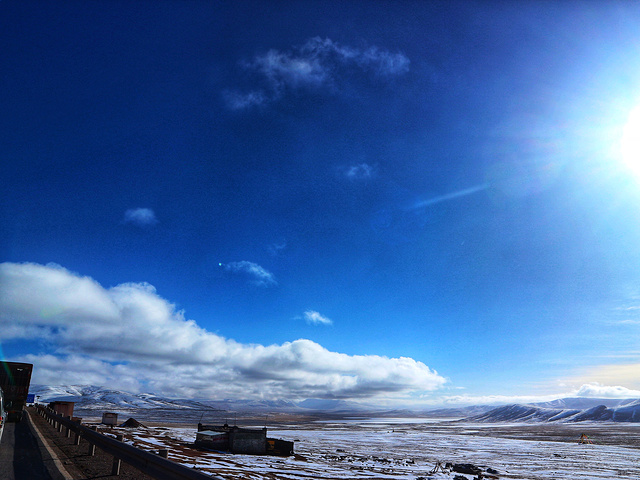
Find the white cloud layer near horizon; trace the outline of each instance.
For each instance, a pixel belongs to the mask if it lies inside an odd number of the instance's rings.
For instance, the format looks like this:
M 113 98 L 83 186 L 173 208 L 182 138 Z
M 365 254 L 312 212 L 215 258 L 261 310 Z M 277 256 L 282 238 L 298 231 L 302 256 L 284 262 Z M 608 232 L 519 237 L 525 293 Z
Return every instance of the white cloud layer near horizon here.
M 265 88 L 243 93 L 233 90 L 222 92 L 228 107 L 233 110 L 240 110 L 268 104 L 281 98 L 287 89 L 305 89 L 334 88 L 341 71 L 355 68 L 361 71 L 373 73 L 376 77 L 387 78 L 405 74 L 409 71 L 410 61 L 403 53 L 394 53 L 374 46 L 360 48 L 342 45 L 327 38 L 314 37 L 308 40 L 302 46 L 287 52 L 272 49 L 261 55 L 257 55 L 251 62 L 243 62 L 242 66 L 248 71 L 257 73 L 266 84 Z
M 420 401 L 433 406 L 451 407 L 473 405 L 490 405 L 523 404 L 542 403 L 564 398 L 584 398 L 607 399 L 640 399 L 640 390 L 631 389 L 621 386 L 615 386 L 603 385 L 595 382 L 584 384 L 576 388 L 564 388 L 555 393 L 532 395 L 475 395 L 471 394 L 447 395 L 436 395 L 426 396 Z
M 285 398 L 289 399 L 322 398 L 366 399 L 405 398 L 412 394 L 438 390 L 447 380 L 423 363 L 407 357 L 391 358 L 375 355 L 349 355 L 330 351 L 311 340 L 299 339 L 277 345 L 243 344 L 208 331 L 189 319 L 171 303 L 158 295 L 154 287 L 146 283 L 124 283 L 107 289 L 91 278 L 74 273 L 56 264 L 1 263 L 0 268 L 0 339 L 3 343 L 13 340 L 29 340 L 48 345 L 45 350 L 23 354 L 20 359 L 34 364 L 34 383 L 57 385 L 72 384 L 106 385 L 135 392 L 145 390 L 169 396 L 218 399 L 225 398 Z

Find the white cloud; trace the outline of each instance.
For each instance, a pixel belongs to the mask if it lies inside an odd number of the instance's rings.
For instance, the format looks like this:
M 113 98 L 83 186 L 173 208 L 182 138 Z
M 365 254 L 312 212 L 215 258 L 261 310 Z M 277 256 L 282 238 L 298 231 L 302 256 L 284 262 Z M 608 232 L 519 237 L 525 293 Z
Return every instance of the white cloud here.
M 302 46 L 291 51 L 284 52 L 273 49 L 262 55 L 256 56 L 253 61 L 241 64 L 248 70 L 257 72 L 266 84 L 266 90 L 255 90 L 245 94 L 228 90 L 222 93 L 228 107 L 234 110 L 244 109 L 278 100 L 289 89 L 316 89 L 322 87 L 333 87 L 338 79 L 351 69 L 373 72 L 378 78 L 390 77 L 404 74 L 409 71 L 410 61 L 403 53 L 393 53 L 374 46 L 364 49 L 341 45 L 331 40 L 316 37 L 310 39 Z
M 585 384 L 580 387 L 576 393 L 576 396 L 582 397 L 605 398 L 640 398 L 640 390 L 631 389 L 621 386 L 609 386 L 596 383 L 592 383 L 590 384 Z M 636 374 L 640 371 L 640 370 L 636 370 Z
M 380 50 L 376 47 L 372 47 L 362 53 L 359 63 L 369 66 L 375 70 L 378 74 L 385 75 L 397 75 L 406 73 L 409 69 L 410 63 L 409 59 L 404 55 L 397 53 L 392 53 L 384 50 Z
M 136 208 L 126 210 L 124 216 L 124 222 L 132 224 L 141 227 L 146 227 L 154 225 L 159 222 L 158 221 L 153 210 L 148 208 Z
M 207 331 L 188 319 L 169 302 L 159 296 L 150 284 L 126 283 L 107 289 L 88 277 L 83 277 L 57 266 L 49 265 L 2 263 L 0 267 L 0 330 L 3 341 L 8 341 L 7 331 L 15 338 L 45 338 L 54 352 L 35 352 L 20 358 L 35 364 L 34 383 L 59 384 L 108 384 L 132 391 L 142 387 L 166 395 L 217 398 L 233 397 L 240 398 L 385 398 L 438 389 L 447 381 L 421 362 L 408 358 L 390 358 L 374 355 L 348 355 L 330 351 L 313 341 L 301 339 L 279 345 L 242 344 Z
M 251 66 L 261 72 L 271 83 L 274 87 L 279 88 L 286 85 L 296 88 L 304 86 L 319 86 L 330 80 L 330 72 L 326 65 L 323 65 L 319 56 L 294 56 L 290 54 L 279 52 L 271 49 L 267 54 L 256 58 Z
M 223 92 L 223 97 L 228 107 L 232 110 L 241 110 L 270 103 L 271 99 L 262 91 L 254 91 L 246 93 L 235 92 L 227 90 Z
M 281 254 L 287 247 L 287 243 L 285 240 L 281 240 L 281 241 L 273 243 L 268 246 L 268 250 L 271 255 L 273 256 L 277 256 Z
M 232 262 L 224 265 L 224 268 L 228 271 L 235 273 L 246 275 L 250 278 L 251 283 L 257 286 L 267 287 L 277 285 L 274 275 L 259 265 L 255 263 L 247 261 L 241 261 L 237 262 Z
M 304 318 L 307 323 L 311 325 L 330 325 L 333 323 L 332 320 L 322 315 L 316 311 L 304 311 Z
M 485 405 L 526 404 L 548 402 L 559 399 L 579 397 L 584 398 L 608 398 L 623 399 L 628 398 L 633 399 L 640 398 L 640 389 L 632 389 L 621 386 L 615 386 L 603 385 L 596 383 L 582 384 L 577 388 L 571 388 L 566 386 L 554 393 L 526 395 L 472 395 L 468 394 L 433 396 L 424 397 L 419 399 L 416 403 L 425 404 L 429 404 L 433 406 L 440 406 Z
M 344 176 L 348 179 L 354 181 L 360 181 L 367 180 L 373 177 L 374 173 L 374 167 L 365 163 L 361 163 L 359 164 L 343 167 L 340 169 Z

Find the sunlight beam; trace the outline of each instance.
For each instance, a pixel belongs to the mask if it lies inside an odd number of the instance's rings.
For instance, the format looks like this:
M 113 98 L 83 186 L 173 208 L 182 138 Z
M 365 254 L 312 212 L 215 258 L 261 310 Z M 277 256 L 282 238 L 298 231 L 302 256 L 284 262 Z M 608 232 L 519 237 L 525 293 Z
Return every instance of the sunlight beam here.
M 621 151 L 624 162 L 632 169 L 635 174 L 640 176 L 640 106 L 637 106 L 632 110 L 624 127 L 621 142 Z

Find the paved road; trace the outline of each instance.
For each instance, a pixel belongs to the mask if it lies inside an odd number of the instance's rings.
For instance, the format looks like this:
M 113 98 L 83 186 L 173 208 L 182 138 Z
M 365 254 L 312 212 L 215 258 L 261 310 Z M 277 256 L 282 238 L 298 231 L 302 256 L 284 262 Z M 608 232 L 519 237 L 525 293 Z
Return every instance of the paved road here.
M 26 419 L 19 423 L 7 423 L 0 444 L 0 480 L 53 480 L 48 472 L 43 461 L 43 457 L 36 439 L 33 435 L 28 423 Z

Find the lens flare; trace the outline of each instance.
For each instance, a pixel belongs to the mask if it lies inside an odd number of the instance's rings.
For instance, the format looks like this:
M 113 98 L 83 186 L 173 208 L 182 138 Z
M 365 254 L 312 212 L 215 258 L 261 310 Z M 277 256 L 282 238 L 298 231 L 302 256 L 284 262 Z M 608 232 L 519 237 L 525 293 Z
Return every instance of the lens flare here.
M 621 149 L 624 162 L 633 170 L 636 175 L 640 175 L 640 105 L 631 111 L 626 124 L 624 128 L 621 143 Z

